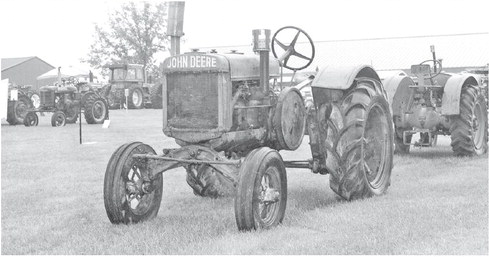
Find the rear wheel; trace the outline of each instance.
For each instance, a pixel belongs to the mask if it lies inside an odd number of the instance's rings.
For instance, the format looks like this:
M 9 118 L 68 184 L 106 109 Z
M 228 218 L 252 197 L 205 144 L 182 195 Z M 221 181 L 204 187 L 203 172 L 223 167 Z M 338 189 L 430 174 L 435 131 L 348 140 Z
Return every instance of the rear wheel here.
M 130 89 L 129 94 L 128 104 L 130 109 L 139 109 L 143 108 L 143 104 L 144 98 L 143 93 L 141 88 L 137 87 L 134 87 Z
M 85 119 L 88 124 L 102 124 L 104 121 L 108 116 L 108 106 L 105 100 L 93 93 L 88 93 L 90 94 L 86 96 L 84 103 L 85 113 Z
M 139 142 L 134 142 L 123 145 L 116 150 L 111 157 L 107 166 L 104 181 L 104 202 L 107 215 L 111 223 L 117 224 L 122 223 L 126 224 L 131 223 L 136 223 L 154 218 L 157 214 L 160 206 L 162 196 L 163 182 L 162 174 L 159 174 L 153 181 L 144 181 L 143 178 L 148 176 L 145 163 L 141 160 L 131 157 L 135 154 L 156 154 L 152 147 Z
M 404 130 L 405 131 L 410 129 L 395 127 L 394 140 L 395 138 L 395 148 L 394 153 L 399 154 L 409 154 L 410 150 L 410 145 L 408 144 L 404 144 L 403 139 Z M 410 134 L 406 136 L 406 139 L 407 143 L 410 143 L 412 139 L 412 135 Z
M 390 177 L 393 164 L 393 124 L 385 92 L 379 82 L 368 79 L 359 79 L 357 83 L 343 98 L 340 105 L 334 105 L 330 116 L 327 139 L 326 141 L 328 153 L 327 165 L 330 169 L 330 187 L 341 197 L 348 200 L 363 198 L 383 194 L 390 184 Z
M 462 88 L 460 103 L 460 114 L 455 116 L 451 117 L 451 125 L 450 129 L 451 133 L 451 144 L 454 154 L 458 156 L 464 156 L 479 155 L 485 153 L 488 147 L 487 142 L 488 131 L 487 116 L 487 108 L 484 97 L 476 87 L 472 85 L 468 85 Z
M 7 118 L 7 122 L 11 125 L 23 124 L 28 109 L 32 107 L 32 105 L 31 101 L 28 96 L 19 93 L 17 101 L 9 101 L 8 103 Z
M 277 226 L 283 220 L 285 212 L 287 197 L 287 182 L 285 166 L 279 153 L 275 150 L 265 147 L 254 150 L 247 155 L 240 168 L 239 175 L 240 176 L 237 189 L 237 193 L 235 197 L 235 214 L 238 230 L 266 229 Z
M 66 124 L 66 115 L 61 111 L 58 111 L 54 112 L 51 118 L 51 125 L 54 127 L 58 127 L 65 126 Z

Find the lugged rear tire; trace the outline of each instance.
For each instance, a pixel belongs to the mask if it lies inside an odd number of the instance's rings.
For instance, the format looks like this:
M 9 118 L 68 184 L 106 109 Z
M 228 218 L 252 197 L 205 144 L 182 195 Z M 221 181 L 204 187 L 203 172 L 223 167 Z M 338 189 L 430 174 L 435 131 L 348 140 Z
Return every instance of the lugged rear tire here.
M 195 170 L 189 169 L 187 171 L 187 175 L 186 179 L 187 183 L 193 190 L 194 194 L 198 196 L 205 197 L 216 198 L 231 195 L 235 191 L 232 182 L 228 180 L 222 175 L 209 165 L 202 164 L 198 166 Z
M 394 153 L 397 154 L 404 155 L 409 154 L 410 150 L 410 145 L 408 145 L 404 144 L 403 139 L 403 134 L 405 130 L 410 130 L 408 129 L 395 127 L 394 140 L 395 138 L 395 146 Z M 412 139 L 412 135 L 407 135 L 406 138 L 407 142 L 410 143 Z
M 328 130 L 326 146 L 328 152 L 327 165 L 330 171 L 330 186 L 333 191 L 346 200 L 359 199 L 383 194 L 390 185 L 390 178 L 393 165 L 393 147 L 394 143 L 393 124 L 385 91 L 383 89 L 380 82 L 369 79 L 358 78 L 356 84 L 345 94 L 340 105 L 333 104 L 331 114 L 328 121 Z
M 452 116 L 450 120 L 451 141 L 452 150 L 456 156 L 466 156 L 479 155 L 487 152 L 488 145 L 487 144 L 488 129 L 487 120 L 487 108 L 484 97 L 481 93 L 479 89 L 472 85 L 467 85 L 462 88 L 460 103 L 460 114 L 458 115 Z
M 29 97 L 25 95 L 19 93 L 17 101 L 8 101 L 7 112 L 7 122 L 11 125 L 23 124 L 28 109 L 33 107 L 32 103 Z
M 144 106 L 144 95 L 141 87 L 133 87 L 129 89 L 128 105 L 129 109 L 142 109 Z
M 94 93 L 88 93 L 85 97 L 84 105 L 85 115 L 85 119 L 88 124 L 102 124 L 104 121 L 108 116 L 108 104 L 103 98 L 99 97 Z
M 131 156 L 135 154 L 156 154 L 154 150 L 149 146 L 140 142 L 134 142 L 120 146 L 112 155 L 107 166 L 104 181 L 104 203 L 107 215 L 111 223 L 116 224 L 121 224 L 136 223 L 152 219 L 157 216 L 161 202 L 163 186 L 163 178 L 161 173 L 153 180 L 151 184 L 154 189 L 150 193 L 141 195 L 133 193 L 133 188 L 137 188 L 142 186 L 138 182 L 141 177 L 141 173 L 147 167 Z

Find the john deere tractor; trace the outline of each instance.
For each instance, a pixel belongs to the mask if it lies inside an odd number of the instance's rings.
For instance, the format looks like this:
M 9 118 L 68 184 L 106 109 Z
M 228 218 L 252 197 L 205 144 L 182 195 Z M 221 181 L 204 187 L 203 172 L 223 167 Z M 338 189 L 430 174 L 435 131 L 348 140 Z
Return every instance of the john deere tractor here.
M 442 62 L 436 59 L 434 46 L 430 46 L 434 58 L 412 66 L 410 72 L 414 75 L 414 79 L 408 76 L 396 75 L 385 79 L 384 84 L 388 93 L 390 103 L 392 107 L 395 132 L 396 153 L 405 154 L 410 152 L 410 145 L 430 147 L 436 145 L 437 135 L 451 135 L 451 148 L 456 156 L 462 156 L 479 155 L 486 152 L 488 147 L 487 142 L 488 131 L 486 102 L 477 78 L 472 74 L 467 73 L 457 74 L 442 73 Z M 412 135 L 419 133 L 419 140 L 412 143 Z
M 158 213 L 162 196 L 163 172 L 182 166 L 187 174 L 187 181 L 197 195 L 215 197 L 227 190 L 233 191 L 236 223 L 239 230 L 265 229 L 278 225 L 284 218 L 287 200 L 287 181 L 286 168 L 304 168 L 318 174 L 329 175 L 331 189 L 344 199 L 351 200 L 384 194 L 390 184 L 393 154 L 393 124 L 385 91 L 376 72 L 370 66 L 338 67 L 328 66 L 322 69 L 310 81 L 314 100 L 311 108 L 306 109 L 303 98 L 297 88 L 289 87 L 276 94 L 269 80 L 281 76 L 280 68 L 288 68 L 294 72 L 306 68 L 313 60 L 315 53 L 313 41 L 305 31 L 295 27 L 285 27 L 278 30 L 270 41 L 270 30 L 253 30 L 254 54 L 190 52 L 169 57 L 163 62 L 163 132 L 166 136 L 174 138 L 180 148 L 165 148 L 159 154 L 150 146 L 141 142 L 125 143 L 115 150 L 107 165 L 104 183 L 104 203 L 109 220 L 113 223 L 136 223 L 154 218 Z M 306 129 L 309 133 L 309 143 L 312 156 L 306 160 L 283 161 L 279 150 L 295 151 L 301 145 Z M 299 46 L 298 40 L 309 42 Z
M 108 107 L 107 102 L 101 94 L 88 83 L 84 82 L 79 82 L 74 78 L 69 78 L 61 84 L 52 86 L 45 86 L 40 88 L 40 104 L 39 108 L 34 108 L 28 109 L 24 121 L 24 126 L 37 126 L 39 121 L 36 112 L 53 112 L 51 120 L 51 125 L 55 127 L 65 126 L 68 123 L 75 123 L 80 112 L 80 107 L 84 112 L 85 119 L 88 124 L 102 124 L 108 117 Z
M 127 108 L 134 109 L 140 109 L 151 104 L 150 90 L 154 85 L 146 82 L 146 75 L 142 65 L 136 64 L 115 64 L 108 66 L 110 70 L 110 76 L 109 85 L 106 87 L 108 104 L 111 109 L 124 107 L 127 103 Z M 127 102 L 125 92 L 126 88 L 128 91 Z

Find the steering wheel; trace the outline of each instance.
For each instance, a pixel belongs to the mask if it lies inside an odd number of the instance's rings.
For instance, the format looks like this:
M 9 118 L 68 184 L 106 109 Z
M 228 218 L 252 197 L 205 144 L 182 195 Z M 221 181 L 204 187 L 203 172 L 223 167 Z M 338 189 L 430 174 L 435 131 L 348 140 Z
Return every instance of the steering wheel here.
M 435 73 L 431 73 L 431 67 L 430 70 L 430 76 L 429 78 L 431 79 L 437 76 L 441 73 L 442 69 L 442 65 L 440 61 L 438 60 L 426 60 L 419 64 L 421 65 L 432 62 L 434 66 L 432 67 L 435 68 L 435 66 L 437 71 Z
M 301 70 L 309 66 L 312 62 L 314 58 L 315 54 L 315 48 L 312 40 L 308 34 L 303 30 L 299 28 L 291 26 L 287 26 L 280 29 L 273 35 L 271 47 L 272 47 L 272 52 L 275 58 L 277 58 L 281 66 L 289 69 L 294 71 Z M 295 48 L 296 44 L 297 44 L 297 40 L 301 34 L 305 35 L 309 42 L 311 50 L 311 56 L 309 57 L 302 54 L 298 52 Z M 297 31 L 294 37 L 291 42 L 287 45 L 283 43 L 277 39 L 277 35 L 281 32 L 288 30 Z M 301 59 L 307 61 L 306 65 L 295 67 L 288 65 L 289 58 L 293 56 L 298 58 L 295 59 Z M 284 51 L 279 58 L 276 51 L 276 45 Z

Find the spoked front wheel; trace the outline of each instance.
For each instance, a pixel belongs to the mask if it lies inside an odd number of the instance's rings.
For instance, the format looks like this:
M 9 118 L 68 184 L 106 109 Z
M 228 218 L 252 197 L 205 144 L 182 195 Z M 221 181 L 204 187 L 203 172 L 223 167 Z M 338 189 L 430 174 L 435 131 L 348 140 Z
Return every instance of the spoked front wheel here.
M 161 203 L 163 183 L 162 175 L 160 173 L 153 181 L 144 181 L 142 177 L 147 176 L 148 171 L 145 164 L 142 159 L 133 158 L 133 154 L 156 154 L 154 150 L 149 146 L 140 142 L 132 142 L 124 145 L 118 148 L 113 154 L 108 163 L 105 175 L 104 184 L 104 201 L 107 214 L 110 221 L 115 224 L 123 223 L 125 224 L 132 223 L 136 223 L 154 218 L 157 214 Z
M 279 153 L 275 150 L 265 147 L 252 151 L 248 154 L 240 168 L 240 178 L 238 183 L 237 192 L 235 199 L 235 214 L 238 230 L 266 229 L 277 226 L 283 220 L 285 212 L 287 196 L 287 182 L 285 166 Z

